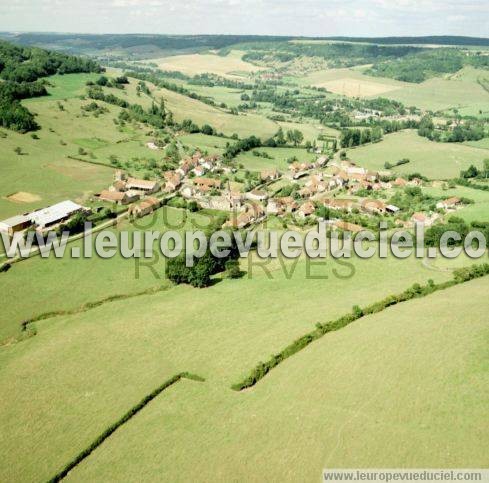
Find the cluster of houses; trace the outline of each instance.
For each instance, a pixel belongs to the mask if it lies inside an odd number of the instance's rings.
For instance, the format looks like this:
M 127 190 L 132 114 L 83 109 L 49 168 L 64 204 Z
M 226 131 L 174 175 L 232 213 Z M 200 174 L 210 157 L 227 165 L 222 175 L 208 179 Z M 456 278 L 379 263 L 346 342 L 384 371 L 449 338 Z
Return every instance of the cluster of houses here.
M 0 232 L 6 233 L 7 235 L 12 236 L 17 232 L 21 232 L 31 228 L 41 233 L 55 229 L 62 224 L 70 220 L 75 214 L 80 213 L 90 214 L 91 210 L 76 203 L 70 200 L 66 200 L 59 203 L 27 213 L 11 217 L 0 222 Z
M 161 190 L 161 185 L 158 181 L 141 179 L 129 177 L 120 170 L 116 170 L 113 183 L 107 190 L 103 190 L 97 197 L 102 201 L 120 205 L 130 205 L 128 209 L 129 214 L 135 217 L 140 217 L 149 214 L 160 206 L 161 203 L 159 199 L 151 195 L 155 194 Z
M 100 200 L 121 205 L 126 205 L 134 202 L 145 196 L 157 193 L 162 188 L 158 181 L 128 177 L 120 170 L 116 170 L 114 177 L 114 183 L 107 189 L 102 191 L 98 196 Z
M 193 156 L 183 159 L 175 170 L 164 172 L 164 181 L 147 180 L 130 177 L 120 170 L 116 170 L 112 186 L 98 194 L 99 200 L 120 205 L 128 205 L 129 214 L 136 217 L 145 216 L 159 207 L 161 203 L 156 194 L 161 191 L 167 194 L 178 193 L 185 199 L 197 201 L 200 207 L 235 212 L 226 226 L 245 228 L 264 219 L 267 215 L 282 216 L 292 214 L 303 219 L 314 217 L 316 207 L 321 205 L 336 211 L 349 213 L 353 211 L 369 215 L 395 215 L 400 211 L 399 207 L 371 197 L 360 199 L 337 198 L 336 194 L 340 191 L 352 195 L 358 194 L 361 190 L 378 191 L 395 187 L 420 186 L 422 181 L 416 178 L 409 180 L 399 177 L 393 180 L 391 173 L 370 171 L 347 160 L 332 161 L 328 164 L 328 157 L 321 156 L 314 162 L 293 162 L 284 176 L 275 168 L 263 170 L 260 174 L 262 186 L 244 193 L 232 190 L 229 182 L 224 183 L 218 175 L 234 171 L 230 167 L 224 166 L 218 156 L 204 156 L 198 150 Z M 48 207 L 0 221 L 0 231 L 10 234 L 33 227 L 40 231 L 51 229 L 70 219 L 74 214 L 91 210 L 68 200 Z M 283 176 L 293 181 L 301 179 L 301 186 L 294 196 L 269 197 L 266 187 Z M 396 220 L 397 225 L 413 226 L 417 221 L 429 226 L 442 218 L 439 213 L 419 213 L 413 214 L 409 222 Z M 437 203 L 437 210 L 455 211 L 463 202 L 460 198 L 452 197 Z M 336 219 L 329 222 L 334 228 L 356 232 L 362 230 L 361 226 Z M 327 170 L 321 169 L 329 165 Z

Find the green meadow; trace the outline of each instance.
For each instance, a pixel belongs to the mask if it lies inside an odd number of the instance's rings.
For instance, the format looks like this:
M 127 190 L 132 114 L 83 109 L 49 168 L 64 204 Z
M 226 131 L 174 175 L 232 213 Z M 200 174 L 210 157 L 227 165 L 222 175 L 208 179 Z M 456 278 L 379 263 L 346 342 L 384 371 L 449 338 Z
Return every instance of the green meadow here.
M 481 110 L 486 116 L 489 112 L 489 94 L 477 81 L 481 78 L 487 77 L 487 71 L 466 67 L 460 71 L 443 77 L 435 77 L 418 84 L 409 85 L 401 89 L 387 93 L 386 97 L 401 101 L 407 106 L 415 106 L 434 111 L 443 111 L 456 108 L 461 115 L 478 116 Z
M 352 160 L 360 165 L 373 170 L 383 170 L 385 163 L 395 164 L 399 159 L 404 158 L 410 159 L 409 163 L 394 167 L 393 171 L 400 174 L 419 173 L 431 179 L 448 179 L 458 177 L 461 170 L 465 170 L 472 164 L 481 167 L 484 159 L 488 157 L 487 151 L 458 143 L 438 143 L 419 136 L 415 131 L 408 130 L 386 135 L 381 142 L 348 150 L 348 155 Z
M 261 153 L 266 153 L 271 159 L 259 156 L 255 156 L 252 151 L 241 153 L 236 158 L 237 164 L 242 164 L 245 169 L 252 171 L 260 171 L 264 169 L 276 168 L 283 172 L 287 172 L 289 168 L 288 160 L 294 158 L 301 162 L 306 161 L 315 161 L 316 155 L 309 152 L 303 148 L 270 148 L 266 147 L 256 149 Z
M 0 457 L 0 477 L 7 481 L 22 473 L 24 481 L 45 480 L 52 476 L 127 410 L 165 380 L 182 371 L 189 371 L 205 378 L 212 396 L 201 406 L 197 417 L 205 417 L 204 407 L 212 408 L 214 396 L 222 400 L 221 411 L 230 415 L 235 413 L 227 401 L 232 396 L 243 403 L 255 390 L 241 394 L 233 393 L 229 388 L 255 365 L 314 327 L 316 323 L 332 320 L 349 311 L 354 303 L 363 306 L 393 293 L 399 293 L 414 282 L 426 283 L 429 278 L 439 282 L 451 279 L 450 271 L 427 267 L 418 259 L 399 260 L 392 257 L 386 260 L 316 261 L 312 263 L 278 260 L 264 264 L 260 259 L 243 260 L 242 265 L 247 274 L 242 280 L 224 280 L 207 289 L 194 289 L 187 286 L 173 287 L 159 293 L 107 303 L 90 310 L 36 322 L 37 335 L 22 342 L 0 347 L 0 383 L 9 389 L 10 397 L 1 402 L 0 423 L 9 437 L 2 444 L 4 451 Z M 275 373 L 256 387 L 257 394 L 264 394 L 261 407 L 265 410 L 274 391 L 287 395 L 281 402 L 296 400 L 286 391 L 298 389 L 293 381 L 275 384 Z M 381 338 L 374 344 L 365 344 L 360 336 L 350 349 L 338 349 L 352 371 L 358 365 L 350 360 L 363 346 L 376 351 L 383 343 Z M 184 454 L 185 440 L 170 438 L 172 428 L 181 431 L 180 418 L 169 425 L 163 424 L 157 429 L 180 454 Z M 410 339 L 425 344 L 424 337 L 416 335 L 411 321 L 404 324 Z M 141 458 L 148 456 L 146 442 L 153 436 L 141 430 Z M 308 458 L 297 456 L 297 465 L 285 465 L 292 473 L 308 463 Z M 82 301 L 71 290 L 68 295 L 65 290 L 63 295 L 76 306 Z M 347 376 L 337 381 L 351 390 L 357 386 Z M 309 406 L 311 417 L 321 410 L 328 412 L 326 405 Z M 317 387 L 312 373 L 300 379 L 311 387 Z M 280 418 L 280 426 L 294 428 L 288 420 Z M 268 413 L 252 410 L 258 421 Z M 100 260 L 98 269 L 92 268 L 95 277 L 106 261 Z M 306 362 L 304 367 L 328 367 L 327 361 L 324 366 Z M 229 427 L 228 436 L 236 442 L 234 430 Z M 375 366 L 368 370 L 378 376 L 382 373 Z M 340 429 L 343 422 L 327 418 Z M 133 273 L 132 264 L 121 284 Z M 179 404 L 193 404 L 183 397 Z M 266 474 L 257 468 L 256 478 Z M 289 409 L 299 418 L 295 405 Z M 402 466 L 403 459 L 390 460 Z M 299 353 L 291 361 L 302 359 Z M 338 358 L 333 350 L 331 361 Z M 315 399 L 303 398 L 304 404 Z M 16 276 L 7 272 L 2 277 Z M 394 343 L 391 350 L 400 350 Z M 253 435 L 252 426 L 246 429 Z M 309 453 L 307 444 L 302 450 Z M 359 362 L 358 367 L 368 368 Z
M 82 310 L 84 305 L 114 296 L 135 294 L 152 288 L 156 289 L 170 285 L 163 279 L 165 266 L 164 258 L 157 255 L 148 259 L 142 259 L 138 262 L 133 258 L 123 258 L 118 252 L 115 257 L 104 260 L 95 255 L 90 258 L 71 258 L 71 250 L 76 247 L 84 254 L 84 240 L 76 240 L 68 245 L 63 258 L 59 259 L 51 255 L 48 259 L 37 256 L 15 263 L 8 272 L 0 274 L 3 280 L 4 292 L 6 299 L 0 319 L 0 342 L 4 342 L 19 334 L 21 322 L 51 311 L 63 311 Z M 153 214 L 131 223 L 126 220 L 120 221 L 114 229 L 116 234 L 122 230 L 129 232 L 130 236 L 135 232 L 149 230 L 164 232 L 171 229 L 182 232 L 187 229 L 199 229 L 208 225 L 213 217 L 203 214 L 190 214 L 182 210 L 168 207 L 164 207 Z M 25 290 L 32 294 L 19 304 L 16 298 L 16 294 Z M 67 295 L 66 286 L 77 287 Z
M 241 113 L 238 115 L 233 115 L 223 109 L 208 105 L 200 101 L 172 91 L 162 88 L 154 88 L 152 92 L 156 98 L 163 98 L 169 110 L 173 112 L 175 120 L 180 122 L 186 119 L 191 119 L 200 126 L 204 124 L 209 124 L 219 132 L 221 132 L 228 136 L 236 133 L 241 137 L 247 137 L 253 135 L 258 135 L 263 139 L 268 139 L 276 133 L 279 127 L 275 122 L 257 114 L 251 113 Z
M 209 287 L 200 289 L 165 279 L 166 261 L 153 241 L 157 254 L 146 259 L 125 258 L 118 252 L 113 258 L 72 258 L 72 250 L 85 247 L 84 239 L 71 240 L 63 258 L 35 256 L 3 266 L 0 275 L 3 299 L 0 321 L 0 386 L 7 396 L 0 398 L 0 482 L 47 482 L 128 414 L 128 419 L 66 475 L 68 481 L 257 481 L 320 481 L 323 468 L 400 468 L 487 467 L 489 440 L 488 302 L 489 276 L 391 306 L 330 332 L 282 361 L 277 355 L 293 342 L 332 321 L 408 289 L 419 295 L 415 284 L 441 284 L 452 281 L 455 269 L 489 260 L 405 257 L 337 259 L 261 259 L 254 251 L 239 260 L 241 278 L 229 279 L 230 270 L 213 276 Z M 256 63 L 243 60 L 244 53 L 261 53 L 252 44 L 228 45 L 220 38 L 215 50 L 204 36 L 200 48 L 164 50 L 157 45 L 120 46 L 104 55 L 124 54 L 125 63 L 151 55 L 160 68 L 193 75 L 208 72 L 264 89 L 268 101 L 234 115 L 245 89 L 201 86 L 177 79 L 170 80 L 213 102 L 215 106 L 147 82 L 143 91 L 133 77 L 122 89 L 104 86 L 102 91 L 148 110 L 162 101 L 177 123 L 118 121 L 122 108 L 97 100 L 98 110 L 88 110 L 87 81 L 95 82 L 101 74 L 56 75 L 46 78 L 49 95 L 22 101 L 41 127 L 38 131 L 24 134 L 0 128 L 0 220 L 68 199 L 91 207 L 108 206 L 93 196 L 112 183 L 115 165 L 134 176 L 160 178 L 169 167 L 164 149 L 149 149 L 147 142 L 175 143 L 182 158 L 197 149 L 207 154 L 223 154 L 228 144 L 252 135 L 266 141 L 278 132 L 299 129 L 305 137 L 300 147 L 261 147 L 238 154 L 231 165 L 239 167 L 230 189 L 243 192 L 251 173 L 275 168 L 287 176 L 291 161 L 310 162 L 317 158 L 307 141 L 322 149 L 321 137 L 340 138 L 340 131 L 320 124 L 352 126 L 362 99 L 389 98 L 420 109 L 436 111 L 435 120 L 443 122 L 456 113 L 482 119 L 489 114 L 489 93 L 483 87 L 488 72 L 470 67 L 417 84 L 366 75 L 367 63 L 349 68 L 326 68 L 330 65 L 348 65 L 347 59 L 299 56 L 287 62 L 287 41 L 268 41 L 270 55 L 249 55 Z M 347 158 L 375 172 L 406 157 L 410 162 L 391 168 L 396 177 L 417 173 L 439 182 L 421 189 L 435 198 L 463 197 L 473 201 L 452 213 L 468 222 L 489 222 L 489 192 L 440 182 L 455 178 L 472 164 L 480 168 L 489 154 L 489 138 L 462 143 L 436 143 L 418 135 L 415 129 L 385 135 L 380 142 L 346 149 Z M 141 219 L 118 218 L 108 229 L 119 237 L 125 233 L 201 230 L 209 226 L 216 212 L 188 206 L 188 210 L 165 206 Z M 261 366 L 263 378 L 240 393 L 231 389 L 271 356 L 278 366 Z M 283 231 L 290 219 L 271 216 L 251 227 Z M 183 120 L 213 127 L 219 135 L 188 134 Z M 270 196 L 292 181 L 286 176 L 266 186 Z M 107 77 L 122 76 L 122 69 L 107 68 Z M 272 90 L 305 103 L 277 99 Z M 337 188 L 325 196 L 351 197 Z M 302 237 L 310 227 L 306 220 L 297 228 Z M 188 373 L 204 378 L 202 382 L 179 376 Z M 344 103 L 320 103 L 348 96 Z M 179 382 L 155 392 L 176 377 Z M 134 414 L 141 400 L 149 403 Z M 387 199 L 395 189 L 378 195 Z
M 223 390 L 212 380 L 199 384 L 188 381 L 180 382 L 153 402 L 115 434 L 69 475 L 69 481 L 100 481 L 130 479 L 154 480 L 161 477 L 173 481 L 318 481 L 324 468 L 466 467 L 477 468 L 486 466 L 489 426 L 484 413 L 489 402 L 487 392 L 489 359 L 485 348 L 489 332 L 486 322 L 488 280 L 484 279 L 403 304 L 361 320 L 316 342 L 275 369 L 251 390 L 241 393 Z
M 478 190 L 461 186 L 454 187 L 445 190 L 441 188 L 434 188 L 428 187 L 423 189 L 424 192 L 434 197 L 442 197 L 446 198 L 455 196 L 461 198 L 466 198 L 473 201 L 475 203 L 466 205 L 452 213 L 455 216 L 460 217 L 468 223 L 478 221 L 485 222 L 489 222 L 489 191 Z
M 92 74 L 72 74 L 48 78 L 50 95 L 24 101 L 25 106 L 34 113 L 41 129 L 33 135 L 1 130 L 6 136 L 1 138 L 0 162 L 2 166 L 2 176 L 0 182 L 0 219 L 54 203 L 66 199 L 83 202 L 92 194 L 106 187 L 112 179 L 113 173 L 109 159 L 113 154 L 123 161 L 134 157 L 143 158 L 154 157 L 155 153 L 146 147 L 148 129 L 132 124 L 120 129 L 112 122 L 121 109 L 110 105 L 105 105 L 108 111 L 97 117 L 81 109 L 90 102 L 79 97 L 85 92 L 85 82 L 94 78 Z M 19 192 L 29 194 L 32 201 L 19 202 L 13 196 Z M 128 97 L 132 101 L 134 87 L 132 83 L 128 88 Z M 16 148 L 21 148 L 21 155 L 15 152 Z M 80 154 L 80 148 L 85 150 L 86 154 Z M 151 103 L 149 98 L 143 102 Z

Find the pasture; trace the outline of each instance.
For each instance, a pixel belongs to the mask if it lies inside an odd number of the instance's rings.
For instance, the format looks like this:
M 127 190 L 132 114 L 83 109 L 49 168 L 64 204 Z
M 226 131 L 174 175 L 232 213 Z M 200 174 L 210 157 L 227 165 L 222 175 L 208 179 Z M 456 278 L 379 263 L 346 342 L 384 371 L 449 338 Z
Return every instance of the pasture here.
M 316 155 L 307 151 L 303 148 L 291 148 L 287 147 L 283 148 L 273 148 L 266 147 L 262 148 L 257 148 L 256 151 L 269 155 L 271 159 L 259 156 L 255 156 L 252 152 L 256 150 L 240 153 L 236 158 L 237 163 L 240 165 L 242 164 L 244 169 L 252 171 L 260 171 L 264 169 L 277 168 L 283 173 L 288 172 L 289 166 L 288 159 L 296 158 L 299 162 L 308 161 L 315 161 Z
M 179 136 L 178 139 L 181 143 L 190 147 L 204 151 L 206 151 L 210 154 L 222 154 L 226 147 L 227 142 L 231 144 L 237 141 L 229 138 L 207 135 L 200 133 L 195 133 L 193 134 L 187 134 Z
M 50 85 L 48 89 L 53 95 L 23 101 L 24 105 L 35 114 L 41 129 L 35 133 L 36 139 L 30 134 L 21 134 L 13 131 L 1 130 L 5 137 L 0 138 L 0 162 L 2 166 L 2 176 L 0 182 L 0 219 L 67 199 L 83 202 L 92 194 L 104 188 L 112 180 L 113 172 L 109 157 L 116 156 L 122 163 L 137 157 L 143 160 L 139 173 L 144 174 L 144 159 L 154 158 L 159 155 L 146 147 L 148 128 L 128 123 L 124 128 L 118 128 L 113 122 L 120 112 L 120 108 L 101 102 L 108 112 L 95 116 L 82 110 L 82 106 L 88 105 L 90 101 L 78 98 L 85 93 L 85 81 L 94 79 L 92 74 L 71 74 L 60 76 L 52 76 L 47 79 Z M 105 90 L 133 103 L 137 102 L 147 108 L 151 105 L 152 99 L 144 94 L 136 96 L 136 81 L 132 80 L 125 90 L 111 89 Z M 14 195 L 19 192 L 30 193 L 29 197 L 20 199 Z M 21 155 L 15 152 L 16 148 L 21 148 Z M 84 149 L 87 154 L 80 154 L 80 148 Z
M 198 100 L 193 99 L 181 94 L 162 88 L 154 88 L 153 93 L 157 98 L 163 98 L 167 107 L 174 115 L 175 120 L 180 122 L 186 119 L 191 119 L 200 126 L 204 124 L 209 124 L 219 132 L 223 132 L 225 135 L 230 136 L 235 133 L 242 137 L 256 135 L 264 139 L 266 139 L 274 135 L 278 129 L 278 125 L 274 122 L 259 115 L 251 113 L 242 113 L 238 115 L 231 114 L 222 109 L 208 105 Z
M 385 260 L 316 261 L 309 265 L 302 259 L 297 262 L 281 260 L 249 266 L 245 259 L 242 267 L 251 275 L 239 280 L 224 280 L 207 289 L 193 289 L 187 286 L 178 286 L 159 293 L 105 304 L 88 311 L 53 318 L 36 323 L 37 335 L 23 342 L 0 348 L 0 383 L 9 389 L 9 397 L 1 400 L 0 423 L 5 428 L 0 465 L 1 479 L 8 480 L 21 473 L 24 481 L 47 480 L 124 412 L 165 380 L 180 371 L 189 371 L 206 378 L 207 389 L 197 405 L 185 398 L 179 398 L 182 407 L 188 407 L 197 419 L 186 417 L 188 425 L 213 415 L 214 397 L 223 402 L 218 411 L 229 416 L 240 418 L 227 398 L 232 396 L 241 406 L 249 397 L 262 399 L 263 413 L 254 406 L 248 416 L 255 413 L 258 425 L 262 417 L 276 427 L 265 408 L 278 393 L 295 404 L 286 406 L 297 423 L 310 411 L 310 424 L 323 420 L 319 411 L 330 411 L 327 405 L 295 406 L 297 385 L 281 379 L 282 367 L 251 391 L 240 394 L 234 393 L 228 388 L 256 364 L 312 328 L 316 322 L 331 320 L 349 311 L 354 304 L 365 305 L 393 293 L 398 293 L 414 282 L 425 282 L 430 278 L 437 282 L 450 279 L 450 272 L 432 270 L 413 258 L 399 260 L 392 258 Z M 181 417 L 172 421 L 165 419 L 155 432 L 137 431 L 140 441 L 138 461 L 152 455 L 147 442 L 161 431 L 174 449 L 184 455 L 185 440 Z M 395 337 L 399 331 L 382 329 L 372 339 L 372 345 L 357 337 L 349 350 L 341 343 L 326 361 L 351 361 L 344 365 L 354 371 L 362 366 L 377 376 L 383 372 L 350 360 L 361 350 L 378 351 L 381 335 Z M 317 367 L 329 367 L 330 362 L 310 364 L 305 358 L 309 377 L 299 376 L 308 388 L 318 387 L 315 377 L 324 378 L 327 385 L 333 382 L 323 373 L 315 375 Z M 357 386 L 353 373 L 337 378 L 337 383 L 351 391 Z M 106 442 L 115 454 L 125 448 L 115 438 Z M 400 341 L 392 344 L 387 337 L 386 347 L 393 351 L 410 346 Z M 238 443 L 241 437 L 233 425 L 228 426 L 228 437 Z M 400 325 L 411 340 L 415 332 L 411 321 Z M 294 436 L 298 449 L 309 453 L 316 444 L 310 447 Z M 300 471 L 307 459 L 289 466 L 287 472 Z M 250 426 L 239 423 L 247 434 L 255 434 L 253 419 Z M 338 431 L 344 420 L 327 417 Z M 295 360 L 301 365 L 302 353 L 283 365 L 288 368 Z M 403 463 L 402 454 L 394 452 L 392 462 Z M 171 436 L 173 430 L 181 432 L 177 444 Z M 287 427 L 289 419 L 280 417 L 276 422 Z M 433 343 L 421 335 L 416 344 Z M 437 354 L 437 351 L 425 351 L 422 344 L 419 354 Z M 457 319 L 467 334 L 474 333 L 465 329 L 464 318 Z M 484 313 L 488 309 L 482 304 L 473 304 Z M 333 439 L 321 452 L 336 445 Z M 306 397 L 302 401 L 317 401 L 317 397 Z M 436 339 L 437 331 L 425 329 Z M 278 410 L 277 403 L 271 403 L 270 410 Z M 192 438 L 201 438 L 200 433 L 192 432 Z M 308 441 L 317 433 L 308 431 Z M 258 466 L 257 478 L 265 471 Z M 210 464 L 200 471 L 212 471 Z M 153 465 L 148 464 L 145 471 L 152 471 Z M 235 471 L 245 471 L 247 466 L 241 466 Z M 396 325 L 397 317 L 387 319 Z M 373 360 L 369 351 L 365 360 Z M 218 425 L 215 435 L 222 434 Z M 445 348 L 453 354 L 449 343 Z M 168 401 L 166 393 L 160 401 Z M 277 471 L 273 464 L 269 471 Z M 297 394 L 304 393 L 305 385 Z
M 465 187 L 463 186 L 456 186 L 458 187 L 446 189 L 427 187 L 422 189 L 425 193 L 435 197 L 445 197 L 443 198 L 453 197 L 466 198 L 474 201 L 473 204 L 466 205 L 459 209 L 453 212 L 453 216 L 459 217 L 463 219 L 468 223 L 476 221 L 489 222 L 489 192 Z
M 135 479 L 152 480 L 164 474 L 165 479 L 176 481 L 240 480 L 245 481 L 319 481 L 323 468 L 464 467 L 484 467 L 487 462 L 486 448 L 489 443 L 489 426 L 484 413 L 489 401 L 485 388 L 489 382 L 486 368 L 489 362 L 485 345 L 489 333 L 486 322 L 488 280 L 484 279 L 403 304 L 357 322 L 316 342 L 275 369 L 253 389 L 240 394 L 223 390 L 211 380 L 199 385 L 185 380 L 158 398 L 105 443 L 70 475 L 70 481 Z M 471 303 L 475 296 L 480 303 Z
M 397 133 L 386 135 L 381 142 L 368 145 L 348 150 L 348 156 L 359 165 L 374 170 L 383 170 L 386 162 L 393 164 L 402 158 L 411 159 L 409 163 L 394 167 L 392 171 L 400 174 L 419 173 L 431 179 L 448 179 L 458 177 L 461 170 L 465 170 L 472 164 L 481 167 L 483 159 L 487 157 L 487 151 L 455 143 L 439 143 L 430 141 L 425 138 L 418 136 L 417 132 L 410 130 L 406 130 Z
M 13 265 L 11 269 L 2 276 L 4 294 L 6 298 L 0 318 L 0 343 L 19 334 L 20 322 L 33 318 L 42 313 L 59 310 L 78 310 L 86 304 L 117 295 L 129 295 L 153 288 L 169 285 L 155 276 L 164 274 L 164 258 L 155 256 L 139 263 L 132 258 L 126 259 L 118 253 L 115 257 L 105 260 L 96 257 L 75 259 L 70 256 L 72 248 L 77 247 L 83 252 L 83 240 L 77 240 L 69 244 L 62 259 L 57 259 L 52 255 L 45 259 L 39 256 L 29 258 Z M 181 231 L 192 228 L 196 222 L 198 227 L 208 225 L 211 219 L 209 215 L 189 214 L 182 210 L 169 207 L 164 207 L 153 214 L 139 220 L 134 225 L 125 219 L 119 222 L 114 229 L 116 233 L 121 230 L 127 231 L 132 234 L 141 230 L 151 230 L 163 232 L 169 229 Z M 22 291 L 28 291 L 30 296 L 22 299 L 20 304 L 14 295 Z M 77 287 L 77 290 L 66 291 L 66 286 Z M 151 263 L 153 270 L 146 266 Z
M 402 89 L 386 93 L 385 97 L 397 100 L 402 102 L 407 106 L 414 106 L 435 111 L 441 111 L 456 108 L 461 115 L 478 115 L 480 111 L 487 113 L 489 112 L 489 93 L 477 82 L 477 78 L 481 76 L 487 76 L 487 72 L 467 67 L 452 75 L 441 77 L 435 77 L 427 80 L 419 84 L 411 84 L 404 87 Z

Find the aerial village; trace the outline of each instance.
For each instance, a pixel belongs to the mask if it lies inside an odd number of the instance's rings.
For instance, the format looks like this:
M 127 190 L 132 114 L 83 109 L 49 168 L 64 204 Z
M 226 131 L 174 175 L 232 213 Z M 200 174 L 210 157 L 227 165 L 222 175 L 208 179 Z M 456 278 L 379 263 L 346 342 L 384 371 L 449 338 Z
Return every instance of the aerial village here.
M 466 201 L 455 197 L 434 200 L 428 196 L 424 202 L 420 190 L 412 191 L 421 201 L 422 209 L 412 212 L 412 204 L 408 198 L 402 207 L 391 201 L 397 197 L 400 201 L 407 188 L 420 188 L 424 185 L 443 182 L 427 182 L 415 176 L 408 179 L 396 176 L 390 171 L 370 171 L 340 156 L 333 158 L 317 153 L 315 161 L 308 162 L 292 161 L 284 173 L 275 168 L 264 169 L 259 173 L 255 187 L 246 191 L 234 188 L 229 180 L 237 170 L 218 155 L 206 155 L 197 151 L 179 162 L 178 168 L 164 172 L 160 180 L 135 179 L 119 169 L 115 171 L 113 183 L 91 198 L 100 204 L 96 207 L 83 206 L 70 200 L 65 200 L 57 204 L 14 216 L 0 222 L 0 231 L 12 236 L 16 232 L 32 229 L 43 233 L 63 226 L 78 213 L 87 217 L 101 209 L 100 202 L 109 207 L 118 207 L 118 213 L 125 213 L 132 218 L 148 215 L 174 197 L 179 197 L 188 202 L 194 202 L 198 209 L 217 210 L 230 213 L 225 226 L 238 229 L 244 229 L 262 222 L 268 217 L 284 218 L 289 224 L 302 226 L 324 220 L 334 230 L 358 232 L 366 228 L 374 228 L 380 219 L 388 220 L 391 227 L 412 228 L 417 221 L 428 227 L 443 220 L 444 216 L 463 206 Z

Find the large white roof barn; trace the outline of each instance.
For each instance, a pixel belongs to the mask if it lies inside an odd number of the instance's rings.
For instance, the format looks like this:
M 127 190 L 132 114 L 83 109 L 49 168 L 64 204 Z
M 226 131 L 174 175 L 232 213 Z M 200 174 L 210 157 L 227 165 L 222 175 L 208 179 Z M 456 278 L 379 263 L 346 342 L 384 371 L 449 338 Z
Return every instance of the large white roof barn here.
M 75 203 L 70 200 L 66 200 L 46 208 L 32 212 L 30 215 L 32 222 L 36 224 L 38 227 L 42 228 L 62 221 L 76 213 L 85 210 L 82 206 Z
M 7 219 L 0 221 L 0 232 L 4 232 L 10 235 L 17 231 L 20 231 L 28 227 L 31 223 L 31 218 L 30 214 L 24 214 L 22 215 L 17 215 Z

